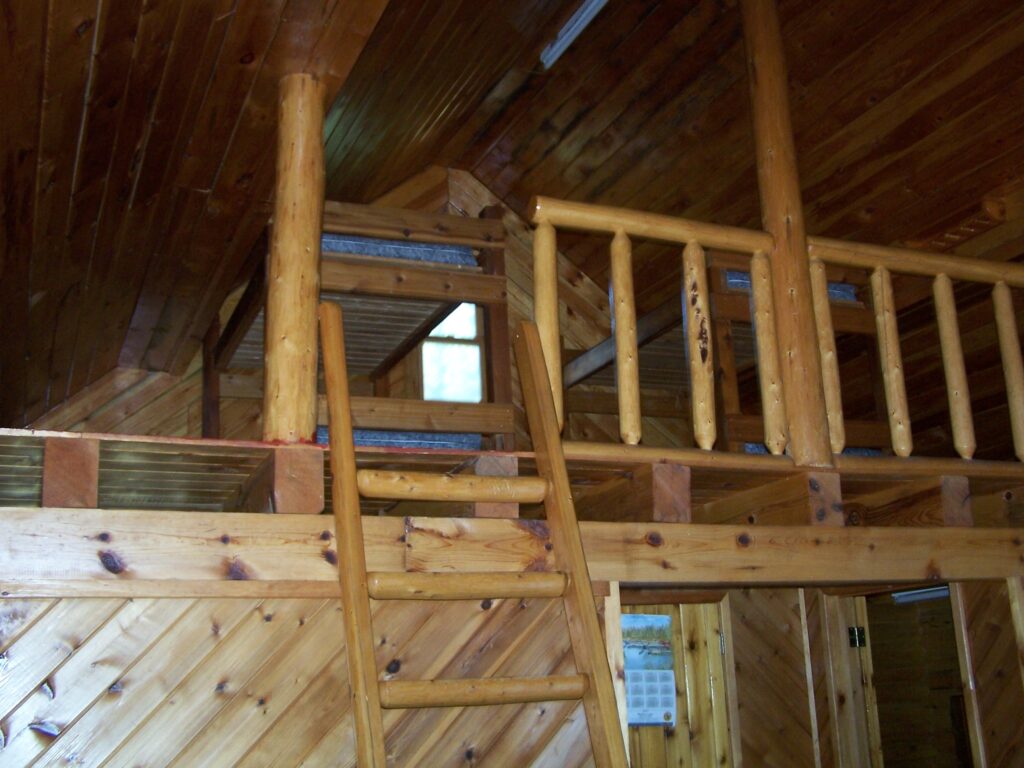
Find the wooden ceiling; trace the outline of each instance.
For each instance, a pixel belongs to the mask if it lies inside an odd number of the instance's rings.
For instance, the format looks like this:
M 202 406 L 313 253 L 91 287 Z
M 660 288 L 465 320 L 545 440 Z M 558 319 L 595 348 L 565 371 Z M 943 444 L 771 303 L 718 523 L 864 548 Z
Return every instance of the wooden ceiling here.
M 8 332 L 0 353 L 0 424 L 19 426 L 119 365 L 182 371 L 228 290 L 254 270 L 259 254 L 251 251 L 268 217 L 273 171 L 275 87 L 280 74 L 301 69 L 325 76 L 333 99 L 325 130 L 329 198 L 366 203 L 432 163 L 467 169 L 522 215 L 533 193 L 690 216 L 728 224 L 757 226 L 758 203 L 739 11 L 732 0 L 656 0 L 611 3 L 549 72 L 539 65 L 539 52 L 576 6 L 576 0 L 326 1 L 74 0 L 46 5 L 35 0 L 11 0 L 0 20 L 0 99 L 9 106 L 0 127 L 3 237 L 0 241 L 0 325 Z M 984 230 L 1000 224 L 1000 200 L 1024 175 L 1021 108 L 1024 91 L 1024 6 L 1010 0 L 909 0 L 894 5 L 858 0 L 780 0 L 790 75 L 794 125 L 809 232 L 881 242 L 933 242 L 946 233 Z M 635 250 L 641 310 L 655 306 L 677 290 L 678 255 L 646 243 Z M 606 243 L 567 235 L 559 241 L 572 260 L 600 284 L 605 283 Z

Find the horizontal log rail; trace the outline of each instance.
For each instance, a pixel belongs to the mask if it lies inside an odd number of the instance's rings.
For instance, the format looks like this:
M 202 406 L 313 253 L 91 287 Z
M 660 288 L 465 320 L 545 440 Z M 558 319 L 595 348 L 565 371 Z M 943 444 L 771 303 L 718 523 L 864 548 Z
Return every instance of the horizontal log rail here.
M 273 515 L 217 513 L 0 508 L 7 544 L 0 552 L 0 593 L 5 597 L 138 596 L 313 596 L 335 597 L 339 594 L 334 520 L 320 515 Z M 1024 576 L 1024 542 L 1019 529 L 704 525 L 673 523 L 579 523 L 591 578 L 596 581 L 697 586 L 829 585 L 1001 579 Z M 517 520 L 466 518 L 408 518 L 365 516 L 363 520 L 367 564 L 370 571 L 463 573 L 484 570 L 503 572 L 554 571 L 550 540 L 543 527 Z

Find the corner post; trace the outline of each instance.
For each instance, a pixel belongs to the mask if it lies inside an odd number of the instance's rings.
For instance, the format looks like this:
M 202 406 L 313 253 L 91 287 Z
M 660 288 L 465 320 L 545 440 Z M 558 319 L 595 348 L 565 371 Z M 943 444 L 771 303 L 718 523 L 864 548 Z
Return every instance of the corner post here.
M 771 265 L 775 303 L 775 325 L 779 346 L 792 457 L 799 466 L 831 466 L 832 459 L 812 295 L 806 237 L 788 98 L 788 89 L 781 34 L 775 0 L 741 0 L 755 135 L 758 178 L 764 227 L 774 238 Z
M 320 244 L 324 191 L 323 122 L 325 94 L 323 84 L 311 74 L 286 75 L 281 81 L 278 108 L 278 135 L 274 208 L 267 276 L 263 440 L 290 443 L 313 440 L 315 434 L 317 417 L 317 306 L 319 294 Z

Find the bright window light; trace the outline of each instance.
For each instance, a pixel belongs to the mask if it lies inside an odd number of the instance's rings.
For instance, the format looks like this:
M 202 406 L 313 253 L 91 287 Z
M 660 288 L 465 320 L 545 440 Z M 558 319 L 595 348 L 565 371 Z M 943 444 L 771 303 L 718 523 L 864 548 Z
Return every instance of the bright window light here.
M 483 395 L 482 354 L 477 306 L 470 304 L 461 304 L 432 331 L 422 346 L 422 375 L 424 399 L 457 402 L 481 402 Z

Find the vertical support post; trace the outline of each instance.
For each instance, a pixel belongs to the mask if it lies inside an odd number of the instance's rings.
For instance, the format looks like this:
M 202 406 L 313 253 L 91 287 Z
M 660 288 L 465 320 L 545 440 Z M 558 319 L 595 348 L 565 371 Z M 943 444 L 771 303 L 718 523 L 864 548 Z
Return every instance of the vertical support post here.
M 830 446 L 834 454 L 842 453 L 846 442 L 841 393 L 841 385 L 837 352 L 828 291 L 827 273 L 825 264 L 819 260 L 813 260 L 810 266 L 812 296 L 822 369 L 823 385 L 829 429 Z
M 976 444 L 969 391 L 952 282 L 946 274 L 939 274 L 934 278 L 933 291 L 948 398 L 955 447 L 961 458 L 971 459 L 976 449 Z
M 561 345 L 559 322 L 556 232 L 552 224 L 541 220 L 535 228 L 533 244 L 534 266 L 534 315 L 538 330 L 556 413 L 558 427 L 561 432 L 564 424 L 564 410 L 562 380 Z
M 1003 282 L 998 282 L 993 289 L 993 298 L 999 342 L 1006 383 L 1006 387 L 1015 452 L 1018 459 L 1024 462 L 1024 366 L 1012 297 L 1009 287 Z
M 215 439 L 220 437 L 220 394 L 219 389 L 220 373 L 216 363 L 216 350 L 219 338 L 220 327 L 219 319 L 215 318 L 204 336 L 202 354 L 202 437 Z
M 763 226 L 774 238 L 774 248 L 771 254 L 776 315 L 776 328 L 781 349 L 782 373 L 790 440 L 790 451 L 797 465 L 830 466 L 832 462 L 817 335 L 815 327 L 805 229 L 789 107 L 786 73 L 780 27 L 774 0 L 743 0 L 741 4 L 754 123 L 758 174 Z
M 912 436 L 899 340 L 891 275 L 886 267 L 879 267 L 870 275 L 880 357 L 893 450 L 899 457 L 908 457 L 912 450 Z
M 632 267 L 631 243 L 624 231 L 620 230 L 615 234 L 611 244 L 610 254 L 616 367 L 616 386 L 618 397 L 620 435 L 624 443 L 637 445 L 641 438 L 641 418 L 636 316 Z
M 509 328 L 508 302 L 502 301 L 484 305 L 484 339 L 486 351 L 487 379 L 487 392 L 489 401 L 494 403 L 511 404 L 513 399 L 512 392 L 511 343 Z M 480 257 L 485 273 L 505 277 L 506 273 L 504 250 L 486 249 Z M 514 432 L 495 436 L 495 448 L 508 451 L 514 450 Z M 500 211 L 493 217 L 500 218 Z M 490 208 L 484 212 L 490 214 Z
M 694 240 L 686 245 L 683 254 L 683 289 L 682 298 L 685 308 L 687 345 L 691 390 L 691 401 L 694 437 L 699 447 L 705 450 L 711 450 L 717 437 L 714 383 L 714 370 L 710 329 L 711 314 L 708 293 L 706 260 L 703 248 Z
M 317 305 L 319 294 L 320 245 L 324 191 L 323 126 L 324 86 L 315 76 L 303 74 L 285 76 L 280 83 L 275 199 L 267 278 L 263 436 L 266 441 L 298 442 L 311 440 L 315 434 L 317 414 Z
M 774 456 L 784 453 L 787 442 L 785 405 L 779 370 L 778 347 L 775 332 L 775 317 L 770 263 L 765 253 L 758 251 L 752 255 L 750 270 L 753 304 L 753 312 L 755 320 L 758 372 L 764 424 L 765 445 Z

